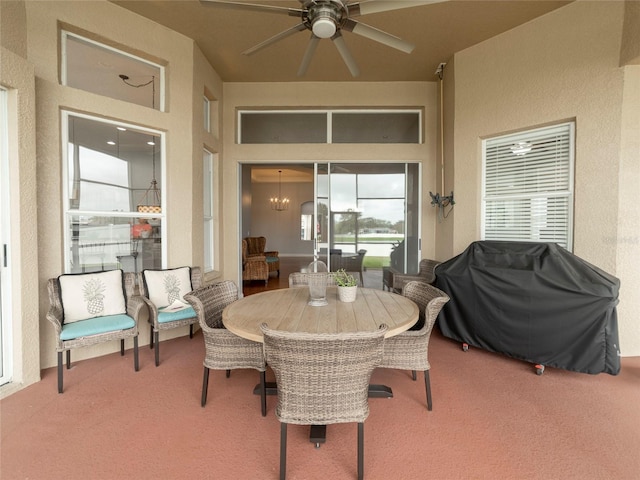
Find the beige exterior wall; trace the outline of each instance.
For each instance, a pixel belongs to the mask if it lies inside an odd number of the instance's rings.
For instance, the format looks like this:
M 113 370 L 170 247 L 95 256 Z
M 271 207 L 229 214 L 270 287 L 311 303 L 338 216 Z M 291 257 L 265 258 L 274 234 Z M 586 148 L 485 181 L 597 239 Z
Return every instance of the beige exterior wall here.
M 38 242 L 36 198 L 36 115 L 35 106 L 36 98 L 33 66 L 25 59 L 26 51 L 23 47 L 26 42 L 26 31 L 11 27 L 8 21 L 9 15 L 24 19 L 24 9 L 17 5 L 7 5 L 3 3 L 0 7 L 0 29 L 2 33 L 2 43 L 0 47 L 0 85 L 8 91 L 8 106 L 9 168 L 7 181 L 9 188 L 8 222 L 11 226 L 9 238 L 3 238 L 9 245 L 8 271 L 10 283 L 1 287 L 10 300 L 11 316 L 2 320 L 11 323 L 11 361 L 13 369 L 12 382 L 0 390 L 0 396 L 8 395 L 17 389 L 40 380 L 39 350 L 41 345 L 37 296 L 39 291 L 38 274 Z
M 623 127 L 623 92 L 627 93 L 625 110 L 631 117 L 630 109 L 638 110 L 637 96 L 625 88 L 625 71 L 619 64 L 625 7 L 623 2 L 592 2 L 578 1 L 513 30 L 458 53 L 455 57 L 455 98 L 453 114 L 455 118 L 454 127 L 455 208 L 453 254 L 461 253 L 471 241 L 480 239 L 481 191 L 481 139 L 496 135 L 573 119 L 576 124 L 575 200 L 574 209 L 574 254 L 620 278 L 623 288 L 619 301 L 625 307 L 618 312 L 622 355 L 640 355 L 637 313 L 640 309 L 640 290 L 631 291 L 624 286 L 637 283 L 640 270 L 621 267 L 620 253 L 638 259 L 638 230 L 626 237 L 619 222 L 622 205 L 630 208 L 634 205 L 625 192 L 628 182 L 620 182 L 621 172 L 625 176 L 637 167 L 638 155 L 632 149 L 631 137 L 637 141 L 639 131 Z M 624 152 L 622 140 L 623 133 L 627 138 Z M 633 238 L 632 242 L 625 242 L 623 238 Z
M 41 342 L 40 361 L 42 369 L 56 364 L 55 344 L 53 330 L 44 317 L 48 307 L 46 280 L 63 272 L 61 117 L 61 110 L 65 109 L 133 123 L 167 132 L 166 145 L 165 184 L 167 205 L 165 223 L 166 233 L 167 266 L 189 265 L 202 260 L 202 187 L 202 145 L 208 143 L 216 147 L 215 140 L 204 138 L 202 123 L 202 94 L 205 86 L 221 96 L 220 80 L 212 75 L 210 66 L 203 65 L 202 56 L 196 51 L 192 40 L 146 20 L 108 2 L 26 2 L 29 62 L 35 66 L 38 134 L 37 138 L 38 200 L 39 269 L 38 274 Z M 92 32 L 95 38 L 116 42 L 137 53 L 166 65 L 166 111 L 162 112 L 59 85 L 59 21 L 69 28 Z M 75 350 L 72 358 L 82 359 L 115 351 L 118 347 L 116 341 L 92 347 Z M 140 344 L 148 344 L 149 326 L 144 322 L 140 326 Z M 186 328 L 167 331 L 165 338 L 186 334 Z M 141 363 L 145 364 L 145 355 L 142 349 Z M 199 189 L 194 191 L 194 182 L 200 183 Z
M 423 193 L 436 188 L 435 166 L 437 107 L 437 87 L 435 82 L 361 83 L 329 83 L 297 82 L 293 83 L 224 83 L 224 165 L 223 169 L 224 223 L 223 241 L 225 253 L 224 274 L 226 278 L 240 279 L 239 252 L 240 235 L 239 230 L 239 163 L 270 163 L 357 162 L 422 162 Z M 424 109 L 424 142 L 419 145 L 341 144 L 275 145 L 237 145 L 236 140 L 236 113 L 238 108 L 274 108 L 415 107 Z M 429 201 L 423 198 L 422 245 L 422 256 L 431 258 L 435 253 L 435 210 L 430 207 Z

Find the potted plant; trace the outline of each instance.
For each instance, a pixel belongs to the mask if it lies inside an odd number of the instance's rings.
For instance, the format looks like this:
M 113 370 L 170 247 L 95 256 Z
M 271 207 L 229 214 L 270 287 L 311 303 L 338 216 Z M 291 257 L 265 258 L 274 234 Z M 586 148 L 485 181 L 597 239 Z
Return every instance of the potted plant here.
M 351 302 L 355 301 L 356 296 L 357 292 L 357 279 L 352 275 L 345 271 L 345 269 L 339 269 L 335 274 L 335 280 L 337 287 L 339 300 L 343 302 Z

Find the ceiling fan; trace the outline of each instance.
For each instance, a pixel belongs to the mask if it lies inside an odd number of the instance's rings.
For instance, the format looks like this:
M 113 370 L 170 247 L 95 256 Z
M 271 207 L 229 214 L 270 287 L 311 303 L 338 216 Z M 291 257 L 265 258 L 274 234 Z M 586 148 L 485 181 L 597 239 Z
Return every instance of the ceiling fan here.
M 415 46 L 408 42 L 376 28 L 354 20 L 354 18 L 370 14 L 401 9 L 445 1 L 446 0 L 375 0 L 361 1 L 339 0 L 298 0 L 302 8 L 292 8 L 270 5 L 254 4 L 228 0 L 200 0 L 206 4 L 217 5 L 232 8 L 287 15 L 301 18 L 300 23 L 244 51 L 243 55 L 251 55 L 293 34 L 307 30 L 311 30 L 311 37 L 297 74 L 301 77 L 306 73 L 320 39 L 330 38 L 334 44 L 350 72 L 355 77 L 359 75 L 359 69 L 344 40 L 341 32 L 345 30 L 410 54 Z

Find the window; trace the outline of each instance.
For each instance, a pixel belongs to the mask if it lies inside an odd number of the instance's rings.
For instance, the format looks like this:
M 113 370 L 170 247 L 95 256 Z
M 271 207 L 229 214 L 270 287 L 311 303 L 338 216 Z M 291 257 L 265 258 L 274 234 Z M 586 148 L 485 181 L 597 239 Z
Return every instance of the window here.
M 131 125 L 106 121 L 63 111 L 63 137 L 66 141 L 64 165 L 65 259 L 65 271 L 69 273 L 97 271 L 121 268 L 126 271 L 138 272 L 145 268 L 163 268 L 162 238 L 162 205 L 160 185 L 162 177 L 162 155 L 163 135 L 158 132 Z
M 345 143 L 349 144 L 370 143 L 419 144 L 422 140 L 421 111 L 416 109 L 384 110 L 319 110 L 305 111 L 301 110 L 281 111 L 238 111 L 238 144 L 279 144 L 302 143 Z
M 164 67 L 139 57 L 106 45 L 63 30 L 61 44 L 61 84 L 112 98 L 164 111 Z
M 203 96 L 203 113 L 204 117 L 203 119 L 204 131 L 211 133 L 211 101 L 205 96 Z
M 555 242 L 567 249 L 572 250 L 574 137 L 574 123 L 567 123 L 494 138 L 483 141 L 483 215 L 482 238 L 488 240 Z
M 213 215 L 215 203 L 214 202 L 214 190 L 213 186 L 214 170 L 214 155 L 205 149 L 203 153 L 203 213 L 204 247 L 204 272 L 214 271 L 214 220 Z

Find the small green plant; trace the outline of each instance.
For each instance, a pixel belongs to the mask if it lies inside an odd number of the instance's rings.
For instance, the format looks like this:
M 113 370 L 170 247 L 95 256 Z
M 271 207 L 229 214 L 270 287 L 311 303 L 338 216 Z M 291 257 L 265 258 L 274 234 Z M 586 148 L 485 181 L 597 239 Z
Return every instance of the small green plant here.
M 335 274 L 335 281 L 338 286 L 344 287 L 357 286 L 357 279 L 352 275 L 345 271 L 345 269 L 338 269 Z

